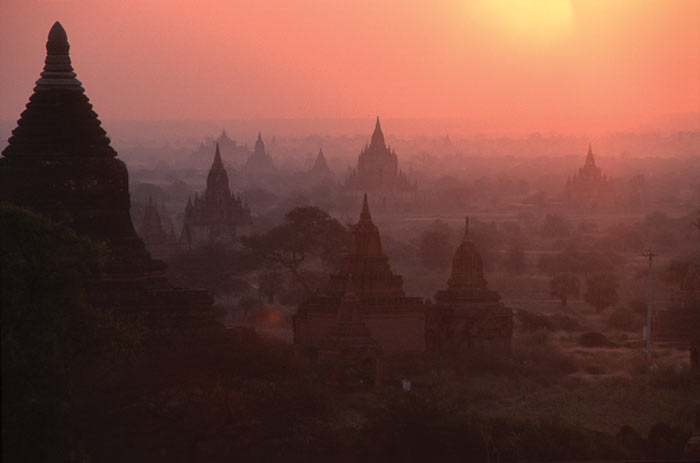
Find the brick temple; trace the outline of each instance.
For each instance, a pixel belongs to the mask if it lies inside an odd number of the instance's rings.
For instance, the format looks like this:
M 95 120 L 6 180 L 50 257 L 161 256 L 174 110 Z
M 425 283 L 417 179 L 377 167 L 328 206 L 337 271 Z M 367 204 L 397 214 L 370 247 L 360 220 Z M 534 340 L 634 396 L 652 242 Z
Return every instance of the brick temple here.
M 183 227 L 180 238 L 181 244 L 188 248 L 193 248 L 207 243 L 216 242 L 231 246 L 235 244 L 237 236 L 249 233 L 252 221 L 249 209 L 240 196 L 231 192 L 227 173 L 222 161 L 218 144 L 215 149 L 214 159 L 207 177 L 207 185 L 203 197 L 195 195 L 194 200 L 189 199 L 184 212 Z
M 365 146 L 359 154 L 356 168 L 348 173 L 345 184 L 347 188 L 360 191 L 369 191 L 383 195 L 388 194 L 396 195 L 402 192 L 413 192 L 416 188 L 416 184 L 411 184 L 403 172 L 399 169 L 398 158 L 394 150 L 386 144 L 378 116 L 371 139 L 370 144 Z
M 596 164 L 595 158 L 590 145 L 589 146 L 584 165 L 573 177 L 568 179 L 564 191 L 565 201 L 570 206 L 585 209 L 592 209 L 611 208 L 615 207 L 615 194 L 612 180 L 601 173 L 603 172 Z
M 469 235 L 469 219 L 466 218 L 464 236 L 453 257 L 451 275 L 447 283 L 447 289 L 438 291 L 435 295 L 436 303 L 428 308 L 426 332 L 427 350 L 437 353 L 451 353 L 474 350 L 501 353 L 510 353 L 513 324 L 513 314 L 512 309 L 505 307 L 498 292 L 488 289 L 484 275 L 481 255 Z
M 136 320 L 158 332 L 216 326 L 211 308 L 212 298 L 204 291 L 173 288 L 164 276 L 165 264 L 152 258 L 135 232 L 130 215 L 130 202 L 127 166 L 118 158 L 71 64 L 67 34 L 57 21 L 50 30 L 46 46 L 47 52 L 44 69 L 0 159 L 0 199 L 35 211 L 57 220 L 69 219 L 76 233 L 106 244 L 110 252 L 100 279 L 88 291 L 88 302 L 109 309 L 123 319 Z
M 359 221 L 352 227 L 353 239 L 352 250 L 344 259 L 338 273 L 331 275 L 323 294 L 312 297 L 300 305 L 294 318 L 294 342 L 304 350 L 317 351 L 322 347 L 328 351 L 328 338 L 337 327 L 340 307 L 347 296 L 357 297 L 357 322 L 362 322 L 369 330 L 369 336 L 383 352 L 423 352 L 425 348 L 425 307 L 421 298 L 405 296 L 402 277 L 392 272 L 387 256 L 383 253 L 379 231 L 372 220 L 367 199 L 365 195 Z

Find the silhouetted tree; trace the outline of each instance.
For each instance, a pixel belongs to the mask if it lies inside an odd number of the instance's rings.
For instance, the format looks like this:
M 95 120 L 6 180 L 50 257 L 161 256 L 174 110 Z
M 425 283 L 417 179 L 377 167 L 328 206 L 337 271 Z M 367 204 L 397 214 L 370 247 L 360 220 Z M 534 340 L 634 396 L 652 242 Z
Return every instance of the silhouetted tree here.
M 593 306 L 599 312 L 617 303 L 619 299 L 617 292 L 619 285 L 618 277 L 610 273 L 597 273 L 586 279 L 586 290 L 584 294 L 584 300 Z
M 579 297 L 580 285 L 578 277 L 576 275 L 569 273 L 559 273 L 550 279 L 549 285 L 550 287 L 550 296 L 559 298 L 563 307 L 567 306 L 568 297 Z
M 275 295 L 277 295 L 283 288 L 284 282 L 281 274 L 276 271 L 267 271 L 259 275 L 258 280 L 260 294 L 268 299 L 268 303 L 273 303 Z
M 200 288 L 206 289 L 215 294 L 232 293 L 241 291 L 247 288 L 247 284 L 243 281 L 242 276 L 247 272 L 255 268 L 255 263 L 250 255 L 232 250 L 220 243 L 211 242 L 190 250 L 174 255 L 169 262 L 167 272 L 168 278 L 177 286 Z
M 0 273 L 2 292 L 2 420 L 3 458 L 42 461 L 62 459 L 54 454 L 41 454 L 49 449 L 64 446 L 65 431 L 60 423 L 73 407 L 73 392 L 83 377 L 110 363 L 125 348 L 131 345 L 133 337 L 105 311 L 91 306 L 85 302 L 86 285 L 99 274 L 105 251 L 103 247 L 76 235 L 70 228 L 23 209 L 0 204 Z
M 314 260 L 323 265 L 334 267 L 338 266 L 342 256 L 347 253 L 348 237 L 347 230 L 337 220 L 333 218 L 325 211 L 316 207 L 307 206 L 295 208 L 286 214 L 283 223 L 260 235 L 254 235 L 241 238 L 241 244 L 254 256 L 269 264 L 277 266 L 289 272 L 292 277 L 301 285 L 307 295 L 313 293 L 312 281 L 304 277 L 303 264 L 308 264 Z

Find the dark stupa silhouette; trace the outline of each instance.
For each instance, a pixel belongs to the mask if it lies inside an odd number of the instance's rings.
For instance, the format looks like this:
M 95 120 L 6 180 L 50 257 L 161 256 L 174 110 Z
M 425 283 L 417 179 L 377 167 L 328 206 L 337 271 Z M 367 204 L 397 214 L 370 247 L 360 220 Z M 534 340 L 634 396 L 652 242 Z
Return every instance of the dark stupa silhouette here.
M 54 219 L 67 219 L 78 233 L 105 243 L 110 252 L 101 280 L 90 290 L 89 299 L 91 303 L 114 310 L 117 315 L 138 318 L 158 330 L 212 324 L 211 299 L 206 292 L 173 288 L 164 277 L 165 263 L 151 258 L 135 231 L 129 214 L 130 202 L 127 167 L 117 156 L 71 65 L 67 35 L 60 23 L 56 22 L 51 29 L 46 45 L 47 53 L 44 69 L 0 159 L 0 199 L 28 208 Z

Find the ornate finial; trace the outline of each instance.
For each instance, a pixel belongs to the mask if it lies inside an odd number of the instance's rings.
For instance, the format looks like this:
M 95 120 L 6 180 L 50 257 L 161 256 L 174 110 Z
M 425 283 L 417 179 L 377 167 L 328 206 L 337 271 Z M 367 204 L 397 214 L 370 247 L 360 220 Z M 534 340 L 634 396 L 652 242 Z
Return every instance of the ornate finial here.
M 378 115 L 377 118 L 374 131 L 371 138 L 370 146 L 376 146 L 384 148 L 385 146 L 385 139 L 382 130 Z
M 49 32 L 46 44 L 47 53 L 43 72 L 41 74 L 41 78 L 36 82 L 37 86 L 34 90 L 50 90 L 59 89 L 80 92 L 84 91 L 73 70 L 69 54 L 70 47 L 68 41 L 66 32 L 60 23 L 56 21 Z
M 369 210 L 367 193 L 364 194 L 362 211 L 360 215 L 360 221 L 370 221 L 371 223 L 371 215 Z
M 48 42 L 59 42 L 68 43 L 67 34 L 65 30 L 59 21 L 56 21 L 50 30 L 48 37 Z

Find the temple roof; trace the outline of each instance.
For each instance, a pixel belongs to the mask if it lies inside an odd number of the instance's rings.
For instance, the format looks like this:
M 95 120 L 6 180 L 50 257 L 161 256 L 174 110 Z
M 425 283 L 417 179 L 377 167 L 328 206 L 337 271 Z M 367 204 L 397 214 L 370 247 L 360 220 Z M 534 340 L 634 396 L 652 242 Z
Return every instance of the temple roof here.
M 457 249 L 453 257 L 451 276 L 448 281 L 448 288 L 453 289 L 476 288 L 486 288 L 486 282 L 484 278 L 482 260 L 479 252 L 475 245 L 471 240 L 469 233 L 469 218 L 465 217 L 465 229 L 462 242 Z
M 266 154 L 265 150 L 265 146 L 263 140 L 261 136 L 261 132 L 259 132 L 255 145 L 254 151 L 254 155 L 262 155 Z
M 327 164 L 327 162 L 322 149 L 320 149 L 313 166 L 311 172 L 315 174 L 321 174 L 330 173 L 330 170 Z
M 372 219 L 371 214 L 369 210 L 367 194 L 365 192 L 363 199 L 363 204 L 360 216 L 360 223 L 365 222 L 367 222 L 372 223 Z
M 231 194 L 229 184 L 228 176 L 222 161 L 218 143 L 216 143 L 216 148 L 213 162 L 207 177 L 207 187 L 205 193 L 205 199 L 208 201 L 213 201 L 228 200 Z
M 385 139 L 381 127 L 380 121 L 378 115 L 377 117 L 374 131 L 371 138 L 370 148 L 373 147 L 378 147 L 385 148 Z
M 592 150 L 591 144 L 589 144 L 589 146 L 585 163 L 586 166 L 595 166 L 595 161 Z
M 76 77 L 69 54 L 70 47 L 65 30 L 57 21 L 50 30 L 46 47 L 47 52 L 44 69 L 23 112 L 3 154 L 7 157 L 21 154 L 26 155 L 65 155 L 116 156 L 116 152 L 109 146 L 109 140 L 83 89 L 81 82 Z
M 342 296 L 348 287 L 348 279 L 352 279 L 351 288 L 361 299 L 370 296 L 404 296 L 402 278 L 391 271 L 387 256 L 383 253 L 379 230 L 373 222 L 369 209 L 367 195 L 365 194 L 363 200 L 363 205 L 359 220 L 352 228 L 353 236 L 353 245 L 350 252 L 344 259 L 338 274 L 331 276 L 327 292 L 332 295 Z

